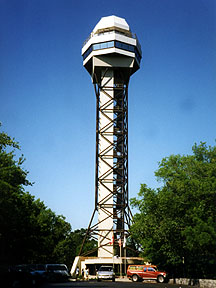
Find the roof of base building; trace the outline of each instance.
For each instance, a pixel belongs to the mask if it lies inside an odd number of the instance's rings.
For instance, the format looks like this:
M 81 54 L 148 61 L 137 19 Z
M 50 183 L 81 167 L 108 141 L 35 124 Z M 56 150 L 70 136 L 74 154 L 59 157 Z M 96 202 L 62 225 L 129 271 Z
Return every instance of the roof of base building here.
M 97 24 L 93 30 L 93 33 L 97 33 L 98 30 L 102 30 L 110 27 L 114 27 L 129 31 L 130 31 L 129 26 L 124 18 L 122 18 L 112 15 L 113 16 L 102 17 L 100 21 Z

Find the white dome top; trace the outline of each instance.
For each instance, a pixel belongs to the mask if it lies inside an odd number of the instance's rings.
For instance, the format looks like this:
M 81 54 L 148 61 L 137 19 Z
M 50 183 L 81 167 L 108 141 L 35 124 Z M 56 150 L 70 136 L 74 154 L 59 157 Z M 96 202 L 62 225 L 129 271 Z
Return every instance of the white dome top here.
M 96 33 L 98 29 L 103 29 L 111 27 L 117 27 L 125 30 L 130 31 L 129 26 L 124 18 L 121 18 L 113 15 L 113 16 L 102 17 L 100 21 L 97 24 L 93 30 L 93 33 Z

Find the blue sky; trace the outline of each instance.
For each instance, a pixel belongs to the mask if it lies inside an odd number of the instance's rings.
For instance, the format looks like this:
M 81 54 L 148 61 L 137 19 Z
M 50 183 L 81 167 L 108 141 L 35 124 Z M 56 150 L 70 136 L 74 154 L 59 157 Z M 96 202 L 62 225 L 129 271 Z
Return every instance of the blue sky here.
M 27 189 L 32 194 L 44 201 L 46 205 L 58 214 L 63 214 L 74 229 L 87 227 L 94 208 L 95 142 L 96 99 L 90 77 L 83 67 L 81 53 L 82 44 L 102 16 L 114 15 L 125 18 L 133 32 L 137 34 L 142 47 L 143 57 L 140 70 L 131 77 L 129 88 L 129 196 L 135 198 L 142 182 L 153 188 L 160 186 L 156 181 L 154 174 L 161 159 L 172 154 L 191 154 L 191 146 L 204 140 L 209 145 L 215 145 L 216 131 L 216 2 L 212 0 L 112 0 L 108 1 L 98 0 L 87 1 L 61 0 L 0 0 L 0 118 L 2 129 L 18 141 L 26 158 L 24 166 L 29 172 L 29 180 L 36 183 Z

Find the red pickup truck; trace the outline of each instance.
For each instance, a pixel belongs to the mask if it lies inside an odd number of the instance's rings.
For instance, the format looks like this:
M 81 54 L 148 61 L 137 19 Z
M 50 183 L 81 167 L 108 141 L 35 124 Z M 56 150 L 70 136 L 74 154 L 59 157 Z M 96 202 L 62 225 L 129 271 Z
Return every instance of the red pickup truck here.
M 136 282 L 146 280 L 155 280 L 159 283 L 163 283 L 166 279 L 167 278 L 167 274 L 166 272 L 162 272 L 157 270 L 157 266 L 153 265 L 129 265 L 127 271 L 127 276 L 130 280 L 131 278 L 133 282 Z

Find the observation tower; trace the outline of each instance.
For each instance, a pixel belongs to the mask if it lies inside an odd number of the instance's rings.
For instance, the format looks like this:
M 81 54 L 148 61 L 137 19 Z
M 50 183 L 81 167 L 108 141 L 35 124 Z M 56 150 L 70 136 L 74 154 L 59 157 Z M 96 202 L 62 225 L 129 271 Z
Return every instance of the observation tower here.
M 86 237 L 96 239 L 98 244 L 97 251 L 97 259 L 92 260 L 95 263 L 113 263 L 114 255 L 122 256 L 126 256 L 126 240 L 128 236 L 128 228 L 130 227 L 131 215 L 128 199 L 128 87 L 130 76 L 140 68 L 140 63 L 142 55 L 141 47 L 135 34 L 132 33 L 125 19 L 115 16 L 102 17 L 95 27 L 89 37 L 84 43 L 82 50 L 83 64 L 90 75 L 94 86 L 96 97 L 96 156 L 95 189 L 95 206 L 87 231 Z M 80 256 L 85 256 L 81 247 Z M 90 264 L 89 260 L 84 264 Z M 95 222 L 96 213 L 97 217 Z

